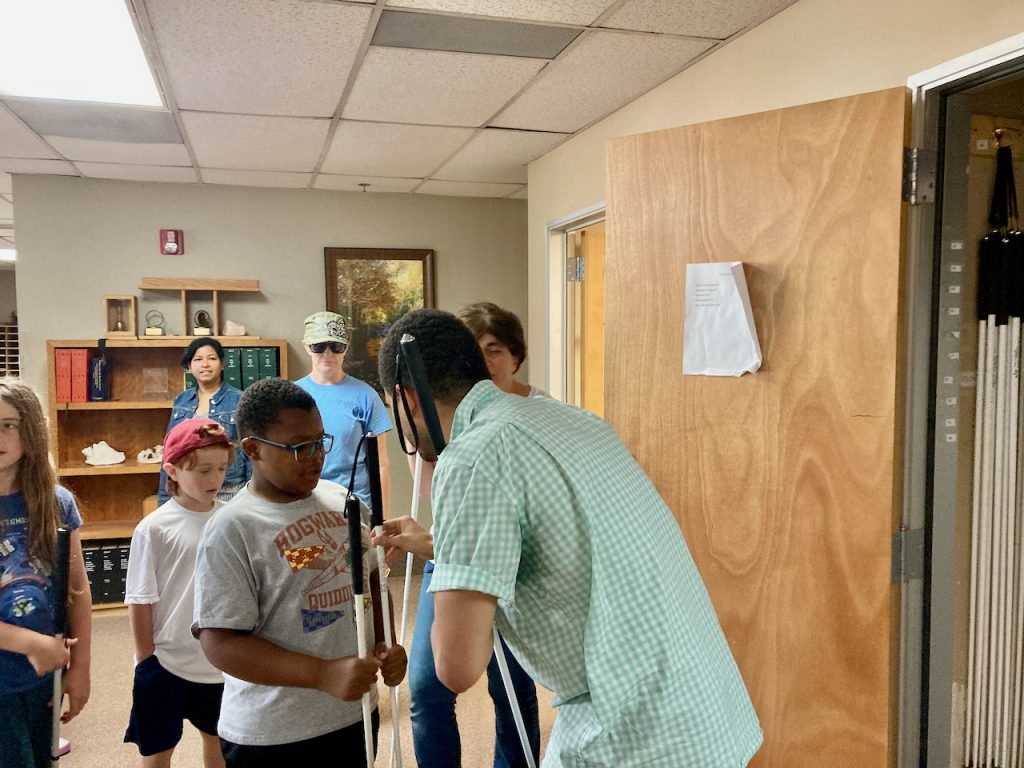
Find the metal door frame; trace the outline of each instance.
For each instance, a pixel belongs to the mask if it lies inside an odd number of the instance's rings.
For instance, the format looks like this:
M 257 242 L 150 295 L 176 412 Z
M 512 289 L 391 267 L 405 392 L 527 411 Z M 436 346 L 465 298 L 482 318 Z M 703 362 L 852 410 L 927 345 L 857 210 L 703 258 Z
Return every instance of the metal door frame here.
M 953 212 L 963 191 L 943 185 L 943 169 L 965 161 L 966 142 L 959 146 L 965 127 L 969 134 L 970 106 L 961 94 L 973 87 L 1024 72 L 1024 34 L 1019 34 L 908 78 L 911 100 L 911 146 L 937 153 L 936 204 L 912 205 L 908 218 L 906 289 L 906 328 L 904 462 L 902 528 L 924 534 L 924 564 L 922 577 L 904 582 L 901 594 L 899 732 L 898 765 L 907 768 L 927 765 L 942 768 L 951 765 L 951 741 L 956 724 L 952 692 L 952 613 L 947 610 L 929 611 L 930 605 L 949 605 L 953 587 L 950 570 L 930 566 L 949 561 L 954 548 L 955 498 L 957 454 L 959 421 L 951 428 L 946 420 L 956 409 L 960 383 L 959 339 L 960 301 L 947 288 L 957 281 L 955 270 L 964 257 L 963 223 Z

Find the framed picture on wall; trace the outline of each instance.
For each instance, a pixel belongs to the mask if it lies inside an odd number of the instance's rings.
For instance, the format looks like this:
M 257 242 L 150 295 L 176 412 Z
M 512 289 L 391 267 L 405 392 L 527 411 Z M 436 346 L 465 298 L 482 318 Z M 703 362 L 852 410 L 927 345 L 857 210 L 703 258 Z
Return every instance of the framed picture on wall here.
M 343 316 L 348 330 L 349 346 L 344 365 L 346 373 L 364 381 L 381 392 L 378 371 L 378 355 L 380 347 L 392 324 L 409 310 L 435 306 L 434 267 L 434 251 L 427 249 L 389 249 L 325 247 L 326 308 Z

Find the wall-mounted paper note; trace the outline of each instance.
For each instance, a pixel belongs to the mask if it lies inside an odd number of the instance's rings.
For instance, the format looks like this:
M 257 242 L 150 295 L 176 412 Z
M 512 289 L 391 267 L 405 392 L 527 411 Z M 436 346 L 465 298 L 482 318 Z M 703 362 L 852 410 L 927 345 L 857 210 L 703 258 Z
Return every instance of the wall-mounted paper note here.
M 717 376 L 737 376 L 758 370 L 762 361 L 762 357 L 741 262 L 721 262 L 717 263 L 692 263 L 687 265 L 685 296 L 683 374 L 699 374 Z

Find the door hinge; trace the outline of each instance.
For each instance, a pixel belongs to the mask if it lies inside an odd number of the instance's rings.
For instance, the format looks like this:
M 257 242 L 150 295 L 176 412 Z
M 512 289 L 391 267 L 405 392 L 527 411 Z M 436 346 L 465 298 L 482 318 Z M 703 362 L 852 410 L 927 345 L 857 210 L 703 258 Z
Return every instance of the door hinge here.
M 934 203 L 937 172 L 937 155 L 936 151 L 917 148 L 904 148 L 902 199 L 911 205 L 918 205 L 928 203 Z
M 577 256 L 568 258 L 567 271 L 567 282 L 574 283 L 583 283 L 585 274 L 585 264 L 583 256 Z
M 924 577 L 924 546 L 925 542 L 924 529 L 910 529 L 902 528 L 892 535 L 892 583 L 904 583 Z

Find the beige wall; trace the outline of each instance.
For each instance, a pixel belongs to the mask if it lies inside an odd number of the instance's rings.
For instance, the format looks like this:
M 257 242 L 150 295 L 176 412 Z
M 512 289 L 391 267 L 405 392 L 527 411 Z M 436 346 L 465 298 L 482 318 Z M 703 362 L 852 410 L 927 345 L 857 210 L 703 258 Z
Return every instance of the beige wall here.
M 548 370 L 554 349 L 544 353 L 548 340 L 561 324 L 561 277 L 545 265 L 545 224 L 605 200 L 605 146 L 610 138 L 790 106 L 903 85 L 908 77 L 977 49 L 1024 31 L 1024 6 L 1017 0 L 801 0 L 781 13 L 531 164 L 529 175 L 529 341 L 534 351 L 532 377 L 537 384 L 549 381 L 554 390 L 560 373 Z M 551 308 L 545 303 L 550 292 Z
M 222 316 L 243 323 L 251 334 L 291 340 L 288 371 L 292 379 L 308 374 L 308 359 L 299 344 L 304 316 L 325 307 L 324 246 L 434 248 L 438 307 L 452 311 L 473 300 L 489 299 L 526 317 L 526 207 L 523 201 L 386 194 L 245 188 L 205 185 L 152 184 L 42 176 L 14 176 L 18 243 L 17 292 L 24 378 L 44 392 L 46 387 L 45 340 L 49 338 L 96 338 L 102 335 L 104 293 L 139 294 L 140 323 L 147 309 L 161 308 L 172 332 L 180 333 L 179 304 L 175 295 L 137 290 L 142 276 L 258 279 L 262 291 L 222 300 Z M 409 482 L 395 441 L 390 440 L 397 510 L 407 506 Z M 186 253 L 178 258 L 158 253 L 158 229 L 184 229 Z

